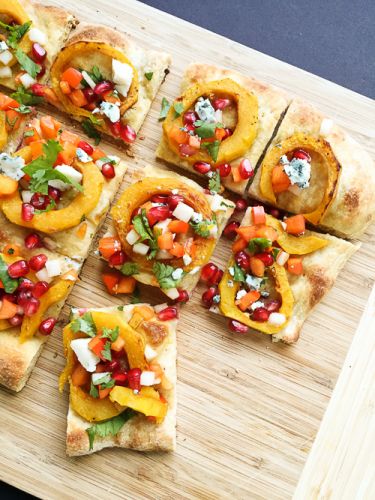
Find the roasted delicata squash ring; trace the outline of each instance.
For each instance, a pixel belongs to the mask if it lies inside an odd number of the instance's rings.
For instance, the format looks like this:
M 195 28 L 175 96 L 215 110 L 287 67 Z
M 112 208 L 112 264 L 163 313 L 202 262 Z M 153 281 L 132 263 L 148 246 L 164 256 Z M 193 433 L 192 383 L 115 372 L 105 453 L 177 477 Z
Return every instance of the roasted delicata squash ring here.
M 78 225 L 84 216 L 91 212 L 98 205 L 104 182 L 103 176 L 97 166 L 92 163 L 83 163 L 76 161 L 75 166 L 83 175 L 82 184 L 83 192 L 78 193 L 69 205 L 59 210 L 53 210 L 34 215 L 31 221 L 24 221 L 21 214 L 22 210 L 22 201 L 18 189 L 14 195 L 1 200 L 1 208 L 5 216 L 13 223 L 17 225 L 34 229 L 48 234 L 65 230 Z
M 306 219 L 313 224 L 317 224 L 323 219 L 324 215 L 336 196 L 338 183 L 341 170 L 341 166 L 338 162 L 328 142 L 321 138 L 317 138 L 300 133 L 295 133 L 290 137 L 273 147 L 266 155 L 262 163 L 261 168 L 260 190 L 263 197 L 272 204 L 277 204 L 276 196 L 273 190 L 272 183 L 272 170 L 279 162 L 281 156 L 286 155 L 293 150 L 301 148 L 312 151 L 318 154 L 322 157 L 327 168 L 327 182 L 322 200 L 317 208 L 311 212 L 303 214 Z
M 215 164 L 229 162 L 243 155 L 249 148 L 252 144 L 257 134 L 258 118 L 258 102 L 256 97 L 231 79 L 228 78 L 220 80 L 196 84 L 188 88 L 182 96 L 174 102 L 183 103 L 183 110 L 180 116 L 175 117 L 175 111 L 172 105 L 163 124 L 164 133 L 169 145 L 170 149 L 179 155 L 178 144 L 169 138 L 171 129 L 176 126 L 183 127 L 183 114 L 193 106 L 199 97 L 212 95 L 213 94 L 220 96 L 229 96 L 237 105 L 237 123 L 233 134 L 222 142 L 219 148 L 218 156 Z M 206 150 L 200 150 L 197 153 L 183 159 L 190 163 L 194 163 L 200 161 L 212 163 L 212 159 Z
M 124 411 L 124 408 L 112 402 L 109 398 L 99 399 L 91 397 L 91 396 L 79 387 L 74 385 L 73 383 L 70 383 L 70 403 L 75 412 L 89 422 L 98 422 L 112 418 L 118 415 Z
M 281 298 L 282 304 L 278 312 L 284 315 L 287 320 L 281 325 L 274 325 L 267 323 L 261 323 L 253 320 L 247 315 L 239 309 L 235 303 L 237 292 L 239 288 L 239 283 L 234 281 L 233 286 L 229 286 L 228 281 L 232 282 L 232 278 L 228 271 L 229 267 L 234 266 L 234 261 L 232 258 L 227 269 L 219 285 L 220 299 L 219 307 L 222 314 L 229 318 L 236 320 L 254 329 L 262 332 L 266 334 L 275 334 L 284 328 L 292 314 L 294 302 L 293 296 L 285 269 L 276 263 L 269 267 L 275 281 L 275 288 Z
M 24 24 L 30 20 L 29 16 L 19 1 L 15 0 L 0 0 L 0 19 L 6 17 L 20 25 Z M 31 43 L 27 34 L 22 38 L 22 39 L 19 45 L 22 50 L 27 53 L 31 50 Z M 13 58 L 8 65 L 13 66 L 18 61 L 13 57 Z
M 149 260 L 145 257 L 133 252 L 132 246 L 126 240 L 126 236 L 130 229 L 133 211 L 149 200 L 153 195 L 157 194 L 170 195 L 172 191 L 177 189 L 179 194 L 184 197 L 185 201 L 205 218 L 212 219 L 213 214 L 209 204 L 204 194 L 178 180 L 171 178 L 146 178 L 135 183 L 125 190 L 117 203 L 112 210 L 112 214 L 117 232 L 125 252 L 133 262 L 140 264 L 143 269 L 151 269 L 153 266 L 153 260 Z M 206 262 L 207 256 L 211 254 L 215 246 L 215 240 L 212 238 L 208 239 L 195 234 L 196 252 L 196 256 L 188 266 L 181 266 L 181 259 L 174 259 L 169 261 L 172 266 L 182 267 L 186 273 L 196 266 L 201 266 Z
M 0 111 L 0 151 L 2 151 L 6 145 L 8 141 L 8 135 L 6 125 L 6 114 L 4 111 Z
M 139 89 L 138 74 L 136 69 L 127 57 L 121 52 L 105 43 L 82 41 L 67 46 L 61 50 L 54 62 L 51 69 L 51 77 L 52 87 L 59 100 L 63 105 L 67 112 L 74 116 L 81 116 L 85 118 L 92 116 L 91 112 L 85 109 L 73 105 L 70 99 L 61 91 L 60 84 L 61 75 L 69 66 L 73 57 L 77 54 L 89 56 L 89 52 L 98 52 L 106 55 L 110 58 L 115 59 L 132 67 L 133 71 L 133 79 L 126 98 L 122 100 L 120 108 L 122 114 L 134 104 L 137 102 Z M 106 129 L 107 125 L 103 122 L 103 126 L 99 127 Z

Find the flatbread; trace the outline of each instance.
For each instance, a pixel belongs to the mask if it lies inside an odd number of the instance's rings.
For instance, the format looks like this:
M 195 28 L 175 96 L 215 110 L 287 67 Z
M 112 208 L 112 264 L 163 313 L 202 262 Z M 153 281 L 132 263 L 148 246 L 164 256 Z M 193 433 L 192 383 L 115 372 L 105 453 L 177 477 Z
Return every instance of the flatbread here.
M 244 157 L 248 158 L 254 168 L 255 168 L 273 134 L 279 120 L 282 114 L 286 109 L 290 100 L 286 93 L 279 89 L 271 85 L 263 83 L 253 78 L 244 76 L 237 72 L 205 64 L 193 63 L 186 68 L 181 85 L 181 90 L 182 94 L 191 84 L 230 78 L 255 95 L 258 100 L 259 109 L 258 120 L 258 133 L 250 149 L 240 159 L 231 162 L 231 165 L 236 166 L 240 161 Z M 192 166 L 177 155 L 171 151 L 166 140 L 163 136 L 156 152 L 156 156 L 161 159 L 192 172 Z M 248 183 L 248 180 L 238 183 L 234 183 L 230 174 L 228 177 L 222 179 L 224 186 L 232 191 L 243 194 Z
M 307 230 L 305 236 L 314 235 L 329 241 L 327 246 L 317 251 L 303 256 L 303 274 L 299 276 L 288 274 L 289 283 L 294 297 L 294 304 L 293 311 L 288 323 L 281 331 L 276 334 L 272 335 L 273 342 L 283 341 L 284 343 L 291 344 L 298 340 L 302 327 L 309 314 L 312 310 L 324 297 L 332 287 L 339 273 L 349 259 L 359 248 L 361 244 L 353 244 L 349 242 L 331 235 L 318 233 Z M 241 226 L 251 225 L 251 208 L 248 208 L 242 221 Z M 213 312 L 221 313 L 218 307 L 213 307 Z
M 95 437 L 93 449 L 89 451 L 89 442 L 86 429 L 92 425 L 81 417 L 69 406 L 67 421 L 67 455 L 74 456 L 90 454 L 107 447 L 114 447 L 127 448 L 140 451 L 171 451 L 175 449 L 176 441 L 176 333 L 177 319 L 162 323 L 168 328 L 168 334 L 161 346 L 161 351 L 155 359 L 161 366 L 172 386 L 170 390 L 161 392 L 169 404 L 168 412 L 162 424 L 157 424 L 149 421 L 141 415 L 134 417 L 128 420 L 116 436 L 109 436 L 105 438 Z M 134 305 L 125 305 L 121 314 L 127 323 L 130 319 Z M 96 310 L 120 313 L 116 307 L 107 307 L 109 308 L 92 309 L 88 311 Z
M 343 237 L 352 238 L 360 236 L 375 217 L 375 167 L 369 154 L 352 138 L 341 128 L 330 120 L 321 112 L 301 99 L 294 99 L 285 115 L 277 132 L 268 149 L 269 150 L 296 132 L 301 132 L 317 138 L 324 138 L 329 144 L 341 167 L 341 172 L 334 201 L 330 206 L 319 224 L 322 229 Z M 302 191 L 301 195 L 296 196 L 289 192 L 283 193 L 277 196 L 277 207 L 295 213 L 307 212 L 316 207 L 321 199 L 326 182 L 327 175 L 326 170 L 317 159 L 313 160 L 310 187 Z M 261 165 L 248 191 L 250 196 L 264 202 L 260 189 Z
M 16 392 L 20 391 L 26 383 L 34 367 L 41 352 L 42 348 L 48 337 L 37 334 L 31 339 L 21 344 L 19 341 L 20 327 L 15 327 L 0 331 L 0 384 Z M 38 248 L 31 250 L 24 248 L 24 233 L 15 226 L 8 223 L 0 212 L 0 250 L 9 243 L 20 245 L 23 249 L 23 256 L 27 260 L 34 255 L 44 253 L 50 259 L 57 259 L 61 264 L 62 274 L 70 270 L 80 271 L 81 265 L 73 260 L 50 251 L 44 248 Z M 58 317 L 66 299 L 53 305 L 46 311 L 44 317 L 46 318 L 51 316 Z
M 22 0 L 22 4 L 25 10 L 29 15 L 32 22 L 32 27 L 38 28 L 46 34 L 47 39 L 47 43 L 45 47 L 47 51 L 47 55 L 45 63 L 46 67 L 46 71 L 42 78 L 38 79 L 38 83 L 45 83 L 49 78 L 49 72 L 52 64 L 56 56 L 60 51 L 71 31 L 79 22 L 74 15 L 62 8 L 53 6 L 47 6 L 38 2 L 33 2 L 29 0 Z M 0 79 L 0 84 L 13 90 L 17 88 L 13 77 L 20 72 L 19 64 L 15 64 L 12 71 L 13 75 L 12 78 Z
M 184 183 L 201 192 L 204 192 L 204 189 L 194 181 L 171 171 L 166 171 L 148 164 L 142 171 L 135 172 L 132 179 L 133 183 L 145 178 L 172 178 Z M 216 240 L 216 245 L 222 233 L 222 232 L 234 210 L 234 204 L 229 200 L 225 199 L 225 203 L 230 205 L 225 208 L 227 209 L 216 212 L 218 228 L 218 234 Z M 189 292 L 193 291 L 200 279 L 200 268 L 196 268 L 191 272 L 186 274 L 180 282 L 179 287 Z M 136 280 L 144 284 L 151 286 L 158 286 L 155 282 L 155 276 L 150 272 L 140 269 L 139 274 L 132 275 Z M 109 228 L 109 232 L 113 234 L 117 233 L 116 232 L 112 221 Z M 206 198 L 211 198 L 211 195 L 206 194 Z M 168 264 L 168 260 L 160 261 Z M 210 256 L 207 256 L 207 263 L 209 260 Z
M 128 59 L 132 62 L 138 73 L 139 83 L 138 101 L 124 113 L 123 118 L 137 133 L 140 128 L 149 110 L 158 90 L 164 79 L 171 61 L 169 54 L 159 51 L 143 49 L 128 36 L 109 27 L 101 25 L 93 25 L 85 23 L 81 23 L 68 40 L 64 47 L 68 47 L 78 42 L 103 42 L 124 53 Z M 98 54 L 93 54 L 90 58 L 90 70 L 93 65 L 98 65 L 99 69 L 103 69 L 103 74 L 111 75 L 109 61 L 109 57 Z M 83 121 L 84 117 L 72 115 L 72 118 L 78 121 Z M 149 80 L 145 77 L 145 73 L 153 73 L 151 80 Z M 85 68 L 88 62 L 82 57 L 81 64 Z M 64 112 L 64 107 L 57 105 Z

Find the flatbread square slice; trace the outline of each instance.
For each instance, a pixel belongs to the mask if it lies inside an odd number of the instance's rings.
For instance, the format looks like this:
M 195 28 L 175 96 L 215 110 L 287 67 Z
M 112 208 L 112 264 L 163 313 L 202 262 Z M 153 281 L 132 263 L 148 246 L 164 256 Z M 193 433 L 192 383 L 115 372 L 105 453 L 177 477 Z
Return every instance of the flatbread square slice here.
M 245 76 L 235 71 L 221 68 L 212 65 L 197 63 L 192 63 L 185 71 L 181 84 L 181 94 L 194 84 L 225 79 L 230 79 L 242 86 L 249 92 L 257 97 L 258 105 L 258 119 L 256 136 L 250 148 L 239 158 L 231 162 L 231 166 L 237 166 L 244 157 L 250 160 L 251 165 L 255 169 L 268 143 L 271 139 L 282 114 L 286 109 L 290 101 L 286 93 L 272 85 L 261 82 L 253 78 Z M 169 148 L 166 138 L 163 134 L 156 153 L 157 157 L 192 172 L 192 166 Z M 222 179 L 223 185 L 227 188 L 242 195 L 248 183 L 247 179 L 246 181 L 234 182 L 231 173 L 229 176 Z
M 271 154 L 284 142 L 295 134 L 300 134 L 300 137 L 311 137 L 322 144 L 322 155 L 312 153 L 310 186 L 299 191 L 297 195 L 289 191 L 283 192 L 276 196 L 276 206 L 292 213 L 304 213 L 314 211 L 321 202 L 328 180 L 327 168 L 324 158 L 329 151 L 323 151 L 323 147 L 330 148 L 340 170 L 338 180 L 329 196 L 330 203 L 318 225 L 324 230 L 345 238 L 354 238 L 360 236 L 375 217 L 375 170 L 373 161 L 365 149 L 340 127 L 316 108 L 301 99 L 294 99 L 288 109 L 275 136 L 267 149 L 267 153 L 254 178 L 249 188 L 249 195 L 263 202 L 269 202 L 262 193 L 261 186 L 261 180 L 263 168 Z
M 271 334 L 273 342 L 282 341 L 290 345 L 298 340 L 303 324 L 312 310 L 325 296 L 334 284 L 339 273 L 351 256 L 357 251 L 360 246 L 334 236 L 306 230 L 303 236 L 296 239 L 292 237 L 293 241 L 289 240 L 289 245 L 293 244 L 301 238 L 306 238 L 307 245 L 316 245 L 317 250 L 305 254 L 301 251 L 297 252 L 294 246 L 296 254 L 303 256 L 303 273 L 298 275 L 292 274 L 286 270 L 281 269 L 283 274 L 279 279 L 277 291 L 280 295 L 281 305 L 280 313 L 284 312 L 284 320 L 280 324 L 281 329 L 277 327 L 277 323 L 261 322 L 252 321 L 248 326 L 267 334 Z M 226 311 L 225 315 L 229 318 L 245 323 L 250 320 L 249 312 L 243 313 L 233 300 L 233 308 L 230 312 Z M 226 287 L 221 285 L 230 281 L 229 287 L 234 288 L 236 280 L 229 268 L 225 274 L 219 288 L 222 294 Z M 267 291 L 270 295 L 261 296 L 257 300 L 264 304 L 255 303 L 258 306 L 266 307 L 267 301 L 278 296 L 273 297 L 275 284 L 272 289 Z M 252 226 L 252 209 L 248 208 L 240 226 Z M 267 226 L 277 228 L 281 234 L 282 227 L 279 221 L 267 215 Z M 227 302 L 226 298 L 222 296 L 219 305 L 211 308 L 212 312 L 222 313 L 223 302 Z M 290 285 L 286 288 L 283 284 L 284 275 Z M 252 275 L 251 283 L 256 285 L 256 278 Z M 280 243 L 281 248 L 286 248 L 286 243 Z M 231 266 L 234 265 L 231 259 Z M 258 329 L 255 325 L 259 325 Z
M 174 451 L 176 443 L 176 332 L 177 320 L 160 321 L 154 311 L 159 311 L 158 306 L 153 307 L 146 304 L 140 304 L 96 309 L 88 309 L 88 313 L 95 311 L 102 313 L 107 313 L 114 317 L 118 316 L 127 324 L 135 325 L 134 320 L 140 310 L 145 308 L 151 312 L 152 317 L 147 320 L 143 319 L 136 327 L 136 334 L 141 334 L 145 340 L 147 350 L 152 349 L 153 353 L 152 363 L 160 365 L 162 372 L 161 382 L 154 386 L 167 404 L 168 408 L 162 423 L 158 423 L 138 412 L 128 420 L 124 424 L 116 434 L 109 433 L 101 437 L 99 432 L 94 433 L 92 446 L 90 450 L 89 435 L 87 431 L 90 427 L 95 427 L 95 423 L 89 421 L 78 414 L 74 407 L 74 398 L 71 397 L 67 419 L 67 455 L 74 456 L 89 454 L 107 447 L 118 447 L 141 451 Z M 77 312 L 73 312 L 72 319 L 77 318 Z M 90 398 L 91 402 L 95 403 L 98 399 Z

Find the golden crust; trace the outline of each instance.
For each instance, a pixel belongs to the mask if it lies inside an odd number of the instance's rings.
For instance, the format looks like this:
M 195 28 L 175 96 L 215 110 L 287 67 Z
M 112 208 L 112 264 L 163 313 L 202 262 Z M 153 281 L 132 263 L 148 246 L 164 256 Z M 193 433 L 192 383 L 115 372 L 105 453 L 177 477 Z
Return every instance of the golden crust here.
M 207 64 L 193 63 L 186 68 L 181 84 L 181 92 L 183 92 L 190 86 L 195 83 L 218 80 L 226 78 L 230 78 L 242 86 L 255 95 L 258 99 L 259 108 L 258 125 L 258 131 L 257 136 L 252 146 L 245 155 L 250 161 L 254 169 L 273 134 L 280 117 L 287 107 L 289 103 L 289 98 L 285 92 L 273 86 L 261 82 L 253 78 L 244 76 L 237 72 Z M 168 146 L 166 141 L 163 136 L 156 152 L 157 157 L 175 165 L 179 166 L 191 172 L 191 165 L 172 152 Z M 245 191 L 248 181 L 244 181 L 239 183 L 234 183 L 230 176 L 223 179 L 223 183 L 228 189 L 241 194 Z M 230 163 L 235 167 L 242 158 Z
M 368 153 L 353 139 L 338 126 L 334 122 L 324 135 L 324 140 L 328 142 L 338 162 L 342 167 L 335 198 L 320 223 L 322 228 L 340 236 L 352 238 L 359 237 L 375 217 L 375 170 L 373 162 Z M 325 115 L 303 100 L 295 99 L 290 106 L 270 146 L 272 147 L 298 131 L 322 139 L 320 131 L 323 120 L 328 120 Z M 323 169 L 320 177 L 316 178 L 320 171 L 316 167 L 314 183 L 314 170 L 312 170 L 311 188 L 307 189 L 303 197 L 308 198 L 310 205 L 314 199 L 317 206 L 326 178 L 326 173 Z M 287 193 L 278 197 L 278 206 L 286 210 L 298 213 L 300 208 L 301 201 L 298 196 Z M 249 195 L 263 201 L 260 189 L 261 166 L 249 188 Z
M 139 451 L 171 451 L 175 449 L 176 441 L 176 331 L 177 319 L 164 323 L 168 330 L 168 334 L 162 345 L 156 360 L 160 364 L 172 386 L 168 391 L 162 390 L 162 394 L 168 402 L 169 408 L 163 424 L 157 424 L 149 421 L 141 415 L 131 418 L 123 427 L 117 435 L 104 438 L 95 437 L 93 449 L 89 451 L 89 442 L 86 430 L 91 425 L 75 413 L 70 406 L 67 418 L 67 455 L 74 456 L 89 454 L 100 450 L 106 447 L 118 447 L 131 449 Z M 130 319 L 134 305 L 125 305 L 122 313 L 126 322 Z M 118 311 L 116 307 L 96 309 L 105 312 Z

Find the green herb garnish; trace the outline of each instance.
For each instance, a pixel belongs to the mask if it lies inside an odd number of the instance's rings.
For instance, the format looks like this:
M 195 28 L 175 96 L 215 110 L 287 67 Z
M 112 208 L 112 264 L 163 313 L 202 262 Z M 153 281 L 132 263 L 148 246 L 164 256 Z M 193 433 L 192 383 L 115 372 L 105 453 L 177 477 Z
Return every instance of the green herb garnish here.
M 245 274 L 241 268 L 237 263 L 234 263 L 233 268 L 233 280 L 237 282 L 245 282 L 246 278 Z
M 8 266 L 4 260 L 3 259 L 1 255 L 0 256 L 0 280 L 3 286 L 6 293 L 13 293 L 17 288 L 19 283 L 18 280 L 11 278 L 8 273 Z
M 203 120 L 199 120 L 194 123 L 195 129 L 195 134 L 199 136 L 201 138 L 211 138 L 215 136 L 215 132 L 216 128 L 222 128 L 224 127 L 222 123 L 209 122 L 201 121 Z
M 104 327 L 102 331 L 101 338 L 108 338 L 112 342 L 116 341 L 119 335 L 119 328 L 117 325 L 116 327 L 112 329 Z
M 91 382 L 89 394 L 94 398 L 98 398 L 99 397 L 99 393 L 97 387 L 93 384 L 92 380 Z
M 96 423 L 90 427 L 86 429 L 89 439 L 89 449 L 92 450 L 94 442 L 96 436 L 104 438 L 104 437 L 116 435 L 121 429 L 126 422 L 135 415 L 135 412 L 128 407 L 123 413 L 108 420 L 103 422 Z
M 210 143 L 206 143 L 202 142 L 201 144 L 201 148 L 206 148 L 213 161 L 216 162 L 218 157 L 219 149 L 221 142 L 218 140 L 213 141 L 215 142 Z
M 91 337 L 95 337 L 97 333 L 97 329 L 92 317 L 91 313 L 88 312 L 77 318 L 72 321 L 70 326 L 71 330 L 75 333 L 82 332 L 86 334 Z
M 101 124 L 101 120 L 95 118 L 95 117 L 90 116 L 90 117 L 85 119 L 81 124 L 83 130 L 86 135 L 90 138 L 94 139 L 95 143 L 95 146 L 99 144 L 101 140 L 101 135 L 99 131 L 95 128 L 95 125 L 99 126 Z
M 211 192 L 213 192 L 218 193 L 221 189 L 221 182 L 220 173 L 217 169 L 213 174 L 211 178 L 209 180 L 208 187 Z
M 139 274 L 139 268 L 138 264 L 131 262 L 125 262 L 127 263 L 123 264 L 120 270 L 122 274 L 123 274 L 126 276 L 131 276 L 135 274 Z
M 190 225 L 193 229 L 195 233 L 202 237 L 207 238 L 209 237 L 211 233 L 210 230 L 210 226 L 212 226 L 212 224 L 216 224 L 215 220 L 203 219 L 204 220 L 195 222 L 191 220 L 189 222 Z
M 147 80 L 150 81 L 151 81 L 151 80 L 153 76 L 153 72 L 146 72 L 144 75 Z
M 179 284 L 185 273 L 183 273 L 179 279 L 175 279 L 172 275 L 176 269 L 173 267 L 160 262 L 155 262 L 153 268 L 153 272 L 159 284 L 161 289 L 166 289 L 175 288 Z
M 33 61 L 21 48 L 17 47 L 15 54 L 14 54 L 16 58 L 22 69 L 26 71 L 32 78 L 36 78 L 38 74 L 41 70 L 41 66 Z
M 18 85 L 16 92 L 12 93 L 11 97 L 21 104 L 26 105 L 33 105 L 41 103 L 44 99 L 42 97 L 33 95 L 32 91 L 27 89 L 21 85 L 19 87 Z
M 159 117 L 159 121 L 163 121 L 166 117 L 170 108 L 170 104 L 166 98 L 164 96 L 162 99 L 161 105 L 161 109 Z
M 265 238 L 254 238 L 250 240 L 248 244 L 248 248 L 251 253 L 255 253 L 259 251 L 261 252 L 268 248 L 272 246 L 272 242 L 269 239 Z
M 151 251 L 147 257 L 149 260 L 155 257 L 156 253 L 157 253 L 158 249 L 157 241 L 152 231 L 147 218 L 145 209 L 141 209 L 141 214 L 136 215 L 133 219 L 134 230 L 138 233 L 142 241 L 148 241 Z
M 176 118 L 182 114 L 184 110 L 184 107 L 182 102 L 175 102 L 173 105 L 173 106 L 175 113 L 174 118 Z

